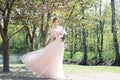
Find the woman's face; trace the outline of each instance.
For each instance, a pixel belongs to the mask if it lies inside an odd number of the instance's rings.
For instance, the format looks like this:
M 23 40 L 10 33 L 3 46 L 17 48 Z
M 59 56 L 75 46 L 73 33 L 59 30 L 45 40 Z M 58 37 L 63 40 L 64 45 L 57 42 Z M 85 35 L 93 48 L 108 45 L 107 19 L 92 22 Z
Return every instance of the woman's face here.
M 52 23 L 56 26 L 59 24 L 59 20 L 56 20 Z

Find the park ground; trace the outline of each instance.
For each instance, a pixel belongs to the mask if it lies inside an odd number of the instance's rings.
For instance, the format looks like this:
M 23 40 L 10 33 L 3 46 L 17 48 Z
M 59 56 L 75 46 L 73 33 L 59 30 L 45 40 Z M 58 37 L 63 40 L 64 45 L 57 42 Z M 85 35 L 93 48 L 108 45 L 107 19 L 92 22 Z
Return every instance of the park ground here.
M 65 80 L 120 80 L 120 67 L 114 66 L 88 66 L 72 65 L 64 64 L 64 68 L 65 76 L 66 76 Z M 0 65 L 0 80 L 53 80 L 51 79 L 38 78 L 25 68 L 25 65 L 21 64 L 10 64 L 10 72 L 8 73 L 3 73 L 2 70 L 2 65 Z

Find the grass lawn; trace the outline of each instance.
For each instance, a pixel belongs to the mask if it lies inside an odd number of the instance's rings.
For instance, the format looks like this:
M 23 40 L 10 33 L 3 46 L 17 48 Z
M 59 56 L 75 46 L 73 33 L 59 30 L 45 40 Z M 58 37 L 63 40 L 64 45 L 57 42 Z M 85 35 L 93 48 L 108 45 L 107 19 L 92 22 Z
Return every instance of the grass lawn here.
M 77 73 L 75 74 L 79 73 L 90 72 L 107 72 L 120 73 L 120 67 L 112 66 L 86 66 L 76 65 L 72 65 L 64 64 L 64 68 L 65 72 L 72 73 Z
M 76 65 L 68 64 L 64 64 L 63 68 L 64 68 L 65 75 L 67 79 L 64 80 L 120 80 L 119 78 L 120 74 L 120 67 L 114 66 L 88 66 Z M 0 65 L 0 79 L 10 79 L 12 80 L 12 79 L 16 80 L 14 79 L 21 80 L 42 80 L 44 79 L 36 78 L 30 71 L 26 70 L 26 69 L 24 64 L 10 64 L 10 68 L 11 72 L 7 74 L 3 73 L 2 72 L 2 65 Z
M 120 67 L 118 66 L 119 67 L 115 66 L 88 66 L 76 65 L 68 64 L 64 64 L 64 66 L 63 67 L 65 72 L 70 73 L 76 73 L 89 72 L 107 72 L 120 73 Z M 26 67 L 25 66 L 24 64 L 10 64 L 10 67 L 15 68 L 16 67 L 20 67 L 18 68 L 22 67 Z M 1 67 L 2 67 L 1 63 L 0 66 Z

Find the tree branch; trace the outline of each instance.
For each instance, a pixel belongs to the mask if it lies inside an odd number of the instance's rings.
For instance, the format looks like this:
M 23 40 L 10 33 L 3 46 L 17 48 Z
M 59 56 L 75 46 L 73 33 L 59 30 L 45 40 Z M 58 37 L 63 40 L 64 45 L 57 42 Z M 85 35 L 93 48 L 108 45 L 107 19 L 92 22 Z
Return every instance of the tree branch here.
M 48 10 L 47 17 L 47 21 L 45 31 L 45 33 L 48 31 L 50 18 L 51 18 L 51 14 Z
M 76 1 L 72 8 L 72 9 L 68 17 L 69 18 L 72 14 L 74 10 L 75 6 L 78 1 Z
M 36 25 L 33 25 L 32 37 L 32 40 L 34 38 L 36 29 Z
M 14 0 L 12 0 L 11 4 L 9 8 L 11 10 L 12 7 L 14 2 L 16 1 Z
M 11 0 L 13 1 L 10 3 L 6 2 L 6 6 L 8 6 L 7 18 L 11 17 L 10 16 L 11 11 L 13 4 L 15 0 Z M 10 6 L 9 7 L 9 5 L 10 5 Z
M 22 30 L 23 29 L 25 28 L 23 27 L 11 35 L 8 39 L 8 41 L 16 34 Z
M 1 23 L 0 26 L 0 33 L 3 40 L 5 39 L 4 34 Z
M 0 11 L 4 12 L 3 11 L 3 10 L 0 6 Z
M 24 24 L 24 28 L 29 37 L 30 41 L 32 40 L 32 37 L 30 33 L 30 30 L 26 23 Z

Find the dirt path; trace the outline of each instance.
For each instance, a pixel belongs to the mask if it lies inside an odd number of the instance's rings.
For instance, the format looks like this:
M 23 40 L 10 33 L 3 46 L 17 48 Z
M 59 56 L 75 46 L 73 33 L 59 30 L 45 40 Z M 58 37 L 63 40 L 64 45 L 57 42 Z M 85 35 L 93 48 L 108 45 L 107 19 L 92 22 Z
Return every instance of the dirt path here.
M 95 72 L 88 72 L 86 73 L 82 73 L 76 74 L 70 73 L 66 73 L 66 79 L 64 80 L 120 80 L 120 74 L 116 73 L 105 72 L 101 73 L 103 72 L 99 73 Z M 0 72 L 0 80 L 53 80 L 51 79 L 38 78 L 37 79 L 35 75 L 31 75 L 33 74 L 27 70 L 23 68 L 14 68 L 10 70 L 12 71 L 8 73 L 6 73 Z
M 120 74 L 116 73 L 105 72 L 103 73 L 99 73 L 95 72 L 97 73 L 93 72 L 92 73 L 88 73 L 84 74 L 86 73 L 81 73 L 77 75 L 73 74 L 68 74 L 66 75 L 68 79 L 73 80 L 120 80 Z

